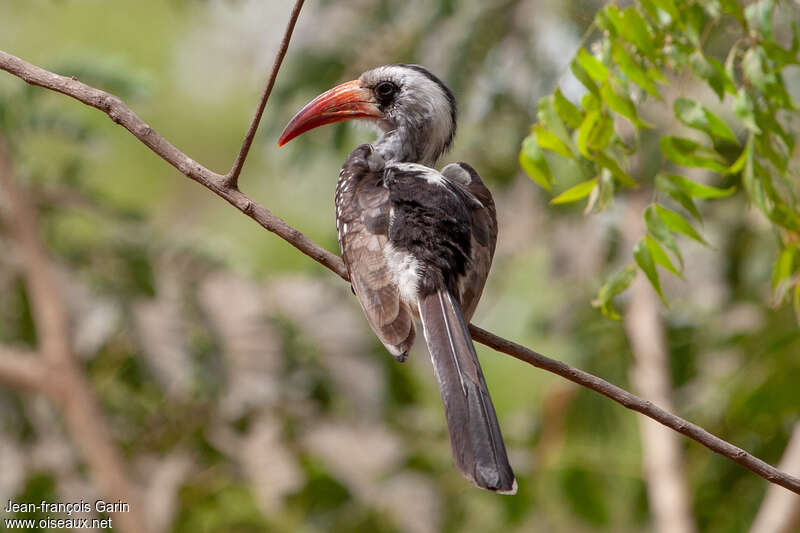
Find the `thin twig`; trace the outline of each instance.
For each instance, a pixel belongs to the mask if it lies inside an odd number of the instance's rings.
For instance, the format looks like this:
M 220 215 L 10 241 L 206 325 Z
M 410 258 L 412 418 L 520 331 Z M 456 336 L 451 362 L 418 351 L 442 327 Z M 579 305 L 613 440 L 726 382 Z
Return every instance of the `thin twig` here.
M 239 191 L 226 185 L 224 176 L 214 173 L 188 157 L 155 132 L 128 108 L 119 98 L 69 78 L 63 77 L 35 66 L 0 50 L 0 68 L 32 84 L 59 92 L 105 112 L 113 120 L 126 128 L 152 150 L 181 172 L 223 198 L 268 230 L 276 234 L 316 261 L 348 281 L 348 276 L 343 263 L 339 257 L 320 247 L 297 230 Z M 628 408 L 641 413 L 675 430 L 751 470 L 767 480 L 800 494 L 800 479 L 786 474 L 739 448 L 713 435 L 701 428 L 593 375 L 537 353 L 527 348 L 471 325 L 472 338 L 489 347 L 517 358 L 539 368 L 556 374 L 606 396 Z
M 283 60 L 286 54 L 292 34 L 304 2 L 304 0 L 297 0 L 292 11 L 282 40 L 274 61 L 271 73 L 260 100 L 255 114 L 244 139 L 239 153 L 230 172 L 226 176 L 227 184 L 233 188 L 238 188 L 238 179 L 256 133 L 266 105 L 271 93 Z

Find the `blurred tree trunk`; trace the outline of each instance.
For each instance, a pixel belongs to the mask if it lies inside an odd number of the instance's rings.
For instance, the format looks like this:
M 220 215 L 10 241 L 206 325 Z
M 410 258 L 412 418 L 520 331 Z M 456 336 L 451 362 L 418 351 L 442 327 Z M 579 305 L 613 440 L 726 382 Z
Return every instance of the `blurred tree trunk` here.
M 2 215 L 21 252 L 26 290 L 29 298 L 36 330 L 38 360 L 44 364 L 45 371 L 38 376 L 41 381 L 35 388 L 45 394 L 61 412 L 67 429 L 87 464 L 90 477 L 102 499 L 110 503 L 121 501 L 130 506 L 130 511 L 108 513 L 119 530 L 128 533 L 146 533 L 136 486 L 128 477 L 123 460 L 110 436 L 110 432 L 92 386 L 71 348 L 71 335 L 68 313 L 53 272 L 53 266 L 47 251 L 39 236 L 38 218 L 35 208 L 15 175 L 8 146 L 4 138 L 0 135 L 0 190 L 6 199 Z
M 643 453 L 643 466 L 649 501 L 655 530 L 661 533 L 694 533 L 696 529 L 691 511 L 689 492 L 683 455 L 680 446 L 680 435 L 648 418 L 640 417 Z M 625 315 L 624 324 L 634 361 L 631 371 L 631 380 L 638 394 L 670 412 L 675 411 L 671 393 L 671 384 L 666 337 L 659 298 L 641 272 L 631 285 L 629 302 Z M 647 196 L 632 197 L 622 232 L 626 249 L 632 249 L 636 242 L 645 232 L 642 222 L 642 213 L 647 204 Z
M 792 493 L 780 486 L 770 485 L 767 489 L 764 500 L 752 525 L 749 533 L 787 533 L 800 530 L 800 496 Z M 783 471 L 796 475 L 800 474 L 800 421 L 794 425 L 794 430 L 779 466 Z

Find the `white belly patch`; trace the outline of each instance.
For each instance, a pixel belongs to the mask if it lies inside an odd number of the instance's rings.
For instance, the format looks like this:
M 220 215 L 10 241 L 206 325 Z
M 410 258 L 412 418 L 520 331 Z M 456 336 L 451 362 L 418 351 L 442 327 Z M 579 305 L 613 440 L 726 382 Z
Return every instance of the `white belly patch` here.
M 420 270 L 420 263 L 410 253 L 395 249 L 391 244 L 387 244 L 384 249 L 384 256 L 386 259 L 387 265 L 399 289 L 401 300 L 409 304 L 412 308 L 416 308 L 418 297 L 418 293 Z

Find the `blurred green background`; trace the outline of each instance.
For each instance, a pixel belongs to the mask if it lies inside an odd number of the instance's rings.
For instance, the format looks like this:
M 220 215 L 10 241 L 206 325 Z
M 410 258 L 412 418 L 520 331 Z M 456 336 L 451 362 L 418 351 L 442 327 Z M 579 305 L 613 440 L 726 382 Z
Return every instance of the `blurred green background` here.
M 452 467 L 444 418 L 425 347 L 418 344 L 407 365 L 396 364 L 372 335 L 345 283 L 170 167 L 101 113 L 1 74 L 0 115 L 16 173 L 36 200 L 46 241 L 71 313 L 75 351 L 86 368 L 132 476 L 144 489 L 142 513 L 155 531 L 204 533 L 266 531 L 335 532 L 653 531 L 637 415 L 593 393 L 482 347 L 478 349 L 521 489 L 516 497 L 500 497 L 474 489 Z M 548 206 L 549 198 L 518 169 L 519 142 L 528 134 L 537 99 L 558 84 L 569 98 L 579 93 L 566 67 L 600 3 L 580 0 L 308 1 L 241 179 L 242 190 L 331 251 L 337 249 L 332 198 L 339 166 L 354 145 L 372 140 L 372 132 L 343 124 L 317 130 L 278 150 L 275 139 L 294 112 L 320 92 L 380 63 L 407 62 L 425 64 L 454 90 L 460 105 L 460 127 L 449 161 L 468 160 L 495 191 L 500 219 L 499 252 L 474 323 L 630 389 L 631 354 L 623 323 L 610 321 L 589 303 L 602 280 L 624 260 L 621 209 L 585 218 L 577 208 Z M 112 3 L 100 0 L 0 0 L 0 49 L 41 66 L 119 94 L 144 120 L 184 152 L 215 171 L 226 172 L 235 156 L 274 57 L 292 3 L 285 1 L 144 0 Z M 780 460 L 799 415 L 800 334 L 790 308 L 771 303 L 769 285 L 775 247 L 767 225 L 740 200 L 716 203 L 703 231 L 713 248 L 685 243 L 687 281 L 664 281 L 672 305 L 664 312 L 673 400 L 679 414 L 774 464 Z M 0 387 L 0 501 L 78 500 L 91 492 L 84 465 L 53 407 L 38 397 Z M 768 486 L 764 480 L 692 442 L 682 441 L 691 511 L 699 532 L 748 531 Z M 20 265 L 6 227 L 0 229 L 0 343 L 35 348 L 37 339 Z

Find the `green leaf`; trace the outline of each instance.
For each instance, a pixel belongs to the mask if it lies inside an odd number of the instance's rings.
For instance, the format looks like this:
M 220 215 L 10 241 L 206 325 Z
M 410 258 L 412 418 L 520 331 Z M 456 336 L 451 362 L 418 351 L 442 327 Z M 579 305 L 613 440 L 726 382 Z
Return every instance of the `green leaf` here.
M 581 101 L 581 106 L 586 112 L 595 111 L 599 111 L 602 106 L 600 99 L 591 92 L 587 92 L 582 96 Z
M 566 124 L 572 128 L 575 128 L 579 127 L 583 119 L 583 115 L 579 109 L 567 99 L 563 95 L 559 88 L 554 91 L 554 107 L 557 113 Z
M 724 65 L 725 71 L 730 80 L 736 81 L 736 60 L 740 52 L 740 41 L 736 41 L 731 47 L 728 52 L 725 61 Z
M 662 207 L 663 206 L 656 205 L 657 214 L 670 230 L 683 234 L 705 245 L 709 245 L 681 215 Z
M 740 172 L 744 167 L 746 156 L 746 150 L 742 150 L 741 154 L 739 156 L 730 167 L 726 170 L 726 174 L 736 174 Z
M 613 198 L 615 190 L 614 182 L 610 171 L 605 168 L 601 170 L 598 182 L 598 199 L 596 204 L 597 212 L 603 211 L 609 204 L 613 203 Z
M 696 50 L 689 58 L 690 65 L 695 74 L 707 82 L 717 95 L 721 101 L 726 91 L 734 95 L 736 91 L 733 83 L 728 76 L 722 64 L 714 58 L 705 56 L 700 50 Z
M 712 139 L 719 138 L 738 144 L 736 137 L 727 125 L 727 124 L 698 102 L 689 98 L 679 97 L 674 101 L 674 114 L 680 121 L 688 126 L 707 133 Z
M 753 105 L 750 97 L 745 88 L 741 88 L 738 92 L 733 105 L 734 112 L 746 127 L 753 133 L 757 135 L 763 133 L 756 122 L 755 115 L 753 111 Z
M 633 188 L 638 187 L 638 183 L 628 174 L 624 171 L 622 169 L 614 158 L 601 151 L 596 153 L 595 152 L 593 159 L 604 168 L 608 169 L 611 173 L 622 185 Z
M 647 70 L 647 75 L 654 80 L 662 84 L 670 85 L 669 79 L 664 76 L 659 69 L 650 66 Z
M 774 266 L 772 278 L 772 289 L 775 290 L 782 281 L 788 278 L 794 272 L 795 259 L 797 255 L 797 244 L 793 243 L 782 249 Z
M 614 320 L 620 320 L 621 318 L 614 308 L 612 301 L 613 297 L 627 289 L 635 277 L 636 271 L 635 265 L 631 264 L 615 274 L 599 289 L 596 298 L 591 304 L 596 307 L 600 307 L 602 313 L 606 316 Z
M 683 268 L 683 260 L 679 250 L 674 240 L 671 232 L 664 222 L 658 215 L 655 209 L 654 205 L 649 205 L 645 211 L 644 217 L 647 230 L 656 240 L 668 248 L 675 256 L 678 260 L 681 266 L 681 271 Z M 651 252 L 656 258 L 656 253 Z M 671 262 L 670 266 L 665 268 L 672 268 Z M 675 272 L 677 276 L 680 273 Z
M 589 138 L 596 125 L 600 120 L 602 116 L 601 112 L 597 110 L 592 110 L 587 113 L 578 131 L 577 144 L 580 152 L 587 158 L 591 159 L 592 155 L 589 150 Z
M 604 150 L 609 144 L 614 132 L 613 125 L 613 121 L 610 116 L 604 113 L 592 131 L 589 140 L 589 148 L 597 151 Z
M 570 69 L 575 77 L 583 84 L 590 93 L 597 95 L 599 95 L 599 89 L 591 77 L 575 59 L 570 64 Z
M 552 151 L 566 158 L 572 158 L 573 154 L 567 145 L 556 136 L 555 134 L 544 128 L 543 124 L 538 124 L 534 127 L 534 131 L 538 145 L 542 148 Z
M 617 29 L 622 37 L 633 44 L 638 48 L 650 59 L 655 62 L 658 58 L 654 37 L 644 19 L 633 6 L 621 11 L 622 17 L 622 27 Z
M 751 84 L 760 90 L 772 104 L 780 108 L 794 109 L 791 99 L 787 92 L 777 67 L 773 68 L 775 58 L 767 54 L 762 46 L 756 46 L 746 51 L 741 62 L 742 71 Z
M 668 256 L 655 239 L 648 235 L 645 238 L 647 248 L 656 264 L 661 266 L 674 274 L 679 278 L 684 279 L 680 271 L 677 270 L 671 261 Z
M 777 137 L 782 141 L 786 149 L 787 154 L 793 152 L 795 140 L 794 135 L 786 130 L 775 117 L 774 110 L 762 110 L 759 108 L 754 108 L 755 118 L 756 121 L 764 131 L 768 132 Z M 778 164 L 779 167 L 785 167 L 788 158 L 784 158 L 784 163 Z M 769 141 L 768 136 L 763 136 L 764 142 Z M 755 138 L 758 140 L 759 136 Z
M 603 10 L 606 18 L 613 26 L 617 34 L 621 35 L 624 28 L 623 16 L 618 6 L 612 4 L 609 5 Z
M 656 6 L 667 14 L 668 14 L 672 21 L 676 21 L 680 19 L 680 17 L 678 9 L 673 1 L 674 0 L 653 0 Z
M 674 163 L 685 166 L 692 167 L 706 168 L 722 174 L 727 171 L 727 167 L 723 164 L 724 160 L 720 155 L 710 148 L 705 147 L 690 139 L 679 137 L 663 136 L 658 143 L 662 153 L 666 158 Z
M 746 26 L 746 22 L 743 11 L 740 4 L 738 0 L 721 0 L 722 7 L 723 11 L 735 17 L 742 25 Z
M 800 227 L 800 214 L 788 206 L 782 203 L 774 205 L 772 209 L 768 211 L 768 217 L 772 222 L 789 230 L 796 233 Z
M 701 216 L 690 195 L 680 186 L 669 178 L 678 176 L 672 176 L 662 173 L 658 173 L 655 178 L 655 184 L 658 189 L 668 195 L 691 214 L 699 221 L 701 221 Z
M 542 125 L 564 143 L 568 145 L 571 143 L 571 137 L 564 123 L 554 107 L 554 98 L 549 95 L 540 99 L 537 104 L 537 119 Z
M 684 33 L 694 47 L 700 48 L 700 39 L 707 20 L 706 14 L 701 6 L 694 2 L 687 2 L 683 7 L 681 11 Z
M 786 174 L 788 163 L 788 159 L 778 152 L 774 147 L 769 136 L 762 135 L 755 138 L 755 147 L 758 154 L 763 158 L 770 162 L 781 174 Z
M 601 87 L 601 96 L 610 109 L 630 120 L 636 126 L 646 128 L 652 126 L 639 119 L 635 106 L 629 98 L 616 92 L 613 88 L 610 83 L 606 82 Z
M 538 144 L 535 135 L 530 135 L 523 140 L 521 152 L 519 154 L 519 161 L 522 168 L 529 176 L 532 179 L 544 189 L 549 191 L 553 182 L 551 171 L 547 162 L 544 157 L 542 150 Z
M 650 251 L 647 246 L 645 238 L 641 238 L 634 248 L 633 255 L 639 267 L 645 274 L 656 291 L 663 303 L 667 305 L 666 301 L 664 298 L 654 260 Z
M 579 64 L 594 81 L 602 83 L 608 79 L 609 72 L 606 66 L 588 52 L 585 48 L 581 47 L 576 56 L 576 60 Z
M 593 189 L 597 186 L 597 177 L 590 180 L 582 182 L 566 190 L 551 200 L 550 204 L 563 204 L 577 201 L 589 195 Z
M 742 58 L 741 65 L 743 73 L 750 81 L 753 85 L 763 92 L 767 91 L 767 85 L 770 81 L 764 67 L 765 59 L 763 49 L 759 47 L 754 47 L 747 50 Z
M 751 27 L 759 27 L 764 35 L 770 40 L 774 39 L 772 31 L 772 16 L 775 5 L 775 0 L 759 0 L 748 5 L 745 9 L 745 16 Z
M 628 54 L 621 42 L 615 41 L 612 44 L 612 58 L 622 72 L 632 81 L 652 96 L 660 100 L 661 97 L 652 78 L 648 76 L 644 69 Z
M 618 33 L 615 26 L 609 17 L 607 13 L 606 9 L 602 9 L 596 12 L 594 21 L 598 28 L 602 30 L 607 31 L 609 35 L 612 39 L 616 39 Z
M 697 183 L 690 180 L 684 177 L 676 175 L 665 175 L 666 178 L 692 197 L 702 199 L 710 199 L 726 197 L 732 195 L 736 190 L 735 186 L 724 189 Z
M 653 0 L 639 0 L 638 4 L 651 19 L 657 22 L 660 22 L 659 12 Z
M 756 162 L 754 156 L 754 138 L 752 135 L 749 139 L 744 153 L 745 161 L 744 169 L 742 173 L 742 180 L 744 187 L 747 192 L 749 197 L 759 208 L 765 215 L 769 212 L 766 204 L 765 193 L 762 185 L 760 179 L 757 179 L 756 166 Z
M 716 77 L 722 85 L 723 91 L 733 95 L 736 94 L 736 88 L 732 80 L 728 75 L 722 63 L 714 57 L 708 56 L 706 58 L 714 70 Z
M 589 159 L 593 158 L 591 152 L 603 150 L 607 147 L 613 132 L 613 124 L 610 118 L 599 111 L 589 111 L 585 117 L 578 131 L 578 138 L 577 142 L 580 152 Z
M 766 54 L 771 60 L 775 62 L 775 70 L 779 71 L 787 65 L 794 65 L 798 64 L 797 50 L 789 49 L 785 49 L 775 42 L 770 40 L 764 40 L 761 44 Z

